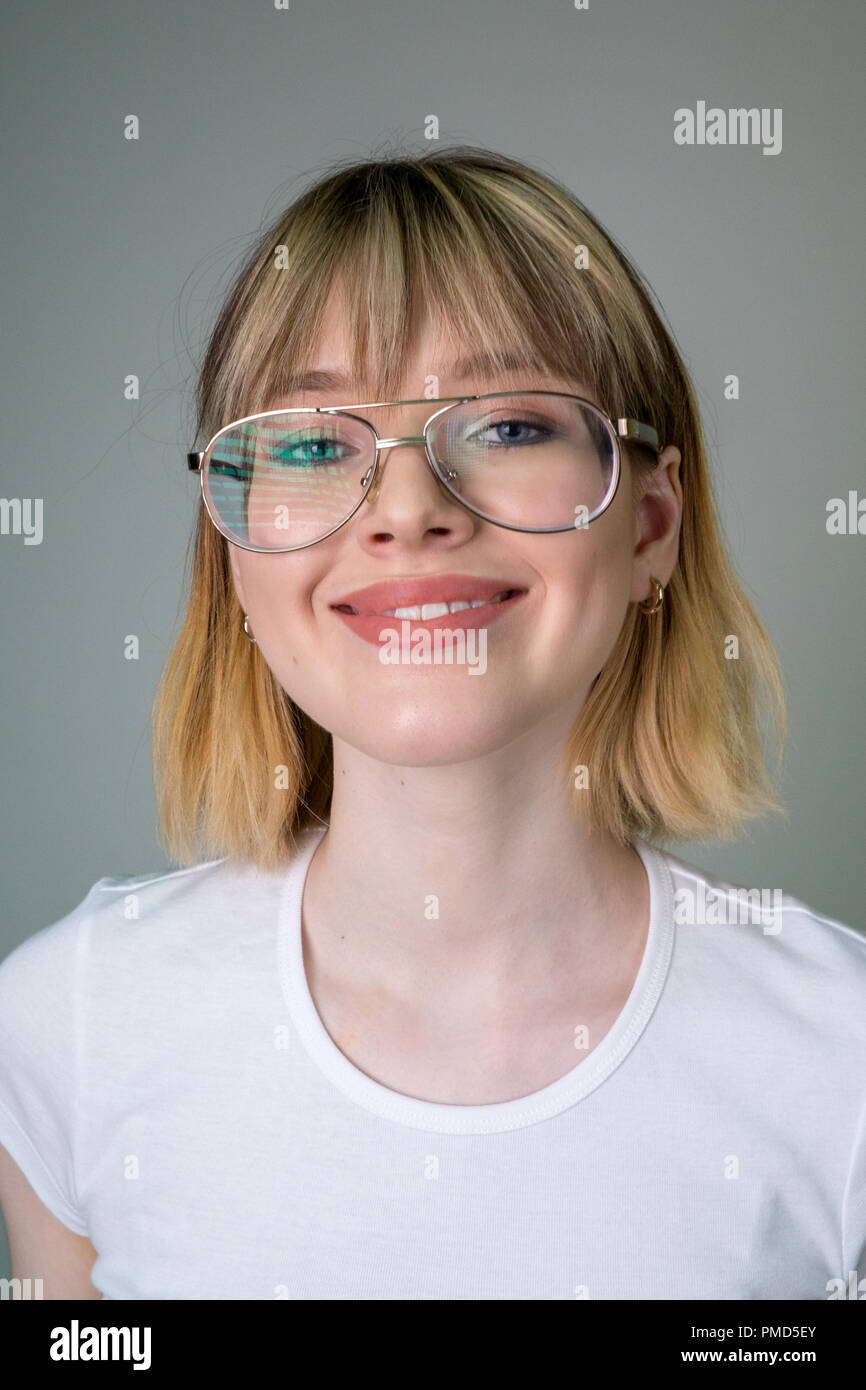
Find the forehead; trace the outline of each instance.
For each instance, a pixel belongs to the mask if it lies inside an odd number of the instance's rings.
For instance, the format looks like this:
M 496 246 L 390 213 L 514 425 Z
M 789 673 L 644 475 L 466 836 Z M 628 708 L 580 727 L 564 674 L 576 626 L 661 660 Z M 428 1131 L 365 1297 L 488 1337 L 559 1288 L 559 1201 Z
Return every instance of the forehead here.
M 393 399 L 415 399 L 425 396 L 440 397 L 477 394 L 514 387 L 570 391 L 593 400 L 589 383 L 578 374 L 565 376 L 547 367 L 530 353 L 511 346 L 495 351 L 493 345 L 480 349 L 465 342 L 453 327 L 425 318 L 418 327 L 405 367 L 402 388 Z M 322 331 L 306 362 L 290 373 L 275 405 L 285 405 L 300 398 L 305 402 L 308 398 L 365 401 L 376 399 L 375 386 L 356 371 L 348 327 L 338 296 L 333 296 L 325 313 Z

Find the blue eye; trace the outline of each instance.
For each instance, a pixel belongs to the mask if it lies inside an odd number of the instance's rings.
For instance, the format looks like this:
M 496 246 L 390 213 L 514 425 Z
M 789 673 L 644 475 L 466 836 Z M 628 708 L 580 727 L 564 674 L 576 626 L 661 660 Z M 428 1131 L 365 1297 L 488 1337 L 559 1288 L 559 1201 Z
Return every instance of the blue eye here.
M 501 420 L 488 422 L 477 432 L 471 436 L 471 442 L 494 448 L 535 444 L 550 438 L 553 432 L 549 427 L 537 425 L 526 420 L 515 418 L 507 418 Z M 483 437 L 491 431 L 512 431 L 504 438 L 487 439 Z M 527 437 L 527 432 L 531 432 L 532 437 Z

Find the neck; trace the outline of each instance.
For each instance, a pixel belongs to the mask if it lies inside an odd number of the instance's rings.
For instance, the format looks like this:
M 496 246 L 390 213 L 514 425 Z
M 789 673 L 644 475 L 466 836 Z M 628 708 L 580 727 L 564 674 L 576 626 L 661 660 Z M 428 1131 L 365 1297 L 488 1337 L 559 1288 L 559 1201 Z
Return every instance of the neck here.
M 408 1002 L 422 1000 L 431 990 L 448 991 L 479 1007 L 507 1007 L 509 1000 L 548 992 L 559 971 L 600 984 L 621 970 L 623 958 L 639 963 L 649 915 L 649 889 L 642 863 L 633 848 L 620 846 L 608 833 L 588 830 L 574 815 L 559 762 L 568 727 L 539 729 L 495 752 L 457 765 L 401 767 L 383 763 L 334 740 L 334 788 L 329 828 L 310 865 L 303 901 L 304 924 L 321 965 L 359 990 L 383 990 Z

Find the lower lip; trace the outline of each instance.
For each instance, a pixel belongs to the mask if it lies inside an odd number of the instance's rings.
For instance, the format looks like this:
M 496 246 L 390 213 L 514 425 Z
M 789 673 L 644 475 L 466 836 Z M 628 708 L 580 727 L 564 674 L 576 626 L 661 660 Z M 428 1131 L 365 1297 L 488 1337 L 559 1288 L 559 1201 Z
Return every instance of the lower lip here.
M 499 603 L 489 603 L 424 621 L 377 614 L 352 614 L 336 609 L 330 609 L 352 631 L 367 642 L 380 648 L 382 641 L 381 634 L 396 631 L 402 637 L 404 623 L 408 623 L 410 640 L 421 630 L 434 631 L 438 629 L 462 629 L 485 628 L 511 610 L 525 596 L 525 592 L 521 592 Z

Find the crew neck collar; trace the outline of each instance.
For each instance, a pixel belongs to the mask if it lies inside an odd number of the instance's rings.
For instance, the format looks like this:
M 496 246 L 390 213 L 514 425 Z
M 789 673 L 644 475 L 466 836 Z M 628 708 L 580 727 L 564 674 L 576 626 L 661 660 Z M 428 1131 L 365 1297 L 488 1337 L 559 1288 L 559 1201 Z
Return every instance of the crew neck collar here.
M 604 1082 L 634 1048 L 658 1001 L 668 972 L 674 938 L 673 885 L 671 872 L 663 853 L 640 838 L 631 840 L 648 874 L 650 893 L 650 921 L 643 957 L 629 997 L 611 1029 L 589 1055 L 556 1081 L 524 1097 L 490 1104 L 458 1105 L 424 1101 L 387 1088 L 361 1071 L 339 1050 L 322 1023 L 309 990 L 303 959 L 301 908 L 303 890 L 310 861 L 326 829 L 315 827 L 299 836 L 297 852 L 285 876 L 280 893 L 278 919 L 278 965 L 283 995 L 298 1037 L 314 1064 L 337 1089 L 362 1108 L 392 1122 L 423 1130 L 459 1134 L 497 1133 L 519 1129 L 551 1118 L 582 1100 Z

